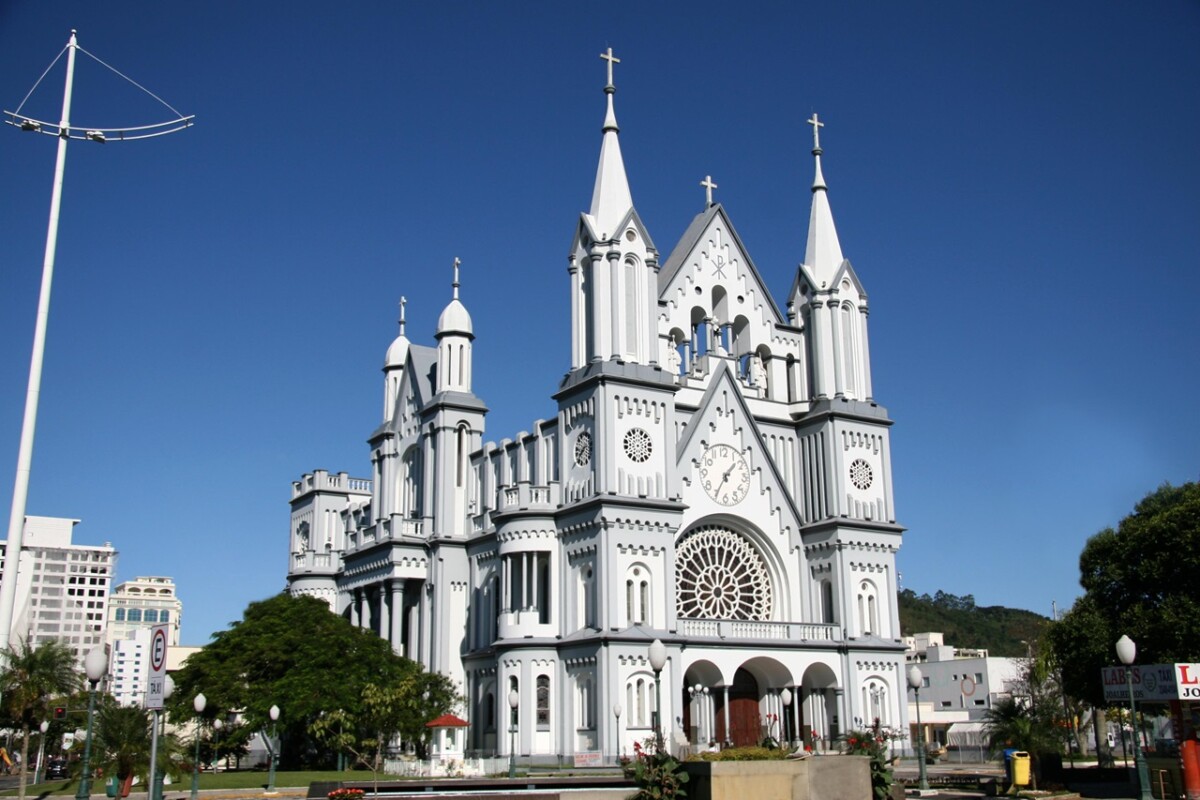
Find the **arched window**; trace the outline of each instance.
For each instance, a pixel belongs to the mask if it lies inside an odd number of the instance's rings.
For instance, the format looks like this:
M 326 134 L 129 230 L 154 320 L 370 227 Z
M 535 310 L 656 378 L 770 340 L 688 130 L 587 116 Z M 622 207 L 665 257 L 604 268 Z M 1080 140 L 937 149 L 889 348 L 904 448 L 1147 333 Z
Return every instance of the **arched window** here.
M 519 697 L 519 679 L 513 675 L 509 680 L 510 692 L 517 692 Z M 518 719 L 519 703 L 517 708 L 510 708 L 510 725 L 518 725 Z M 507 696 L 505 700 L 507 703 Z
M 126 620 L 126 610 L 123 608 L 118 608 L 115 612 L 115 621 L 121 622 Z
M 864 580 L 860 584 L 857 599 L 859 629 L 862 633 L 880 635 L 884 633 L 880 628 L 880 624 L 878 604 L 878 592 L 873 582 Z
M 462 487 L 465 481 L 467 466 L 467 430 L 465 426 L 460 425 L 457 429 L 456 436 L 457 454 L 456 487 Z
M 494 693 L 488 692 L 485 697 L 484 702 L 485 724 L 485 730 L 491 732 L 496 731 L 496 701 Z
M 127 619 L 130 622 L 142 622 L 142 613 L 140 609 L 134 608 L 133 609 L 129 609 Z
M 639 678 L 636 683 L 636 694 L 635 698 L 636 706 L 636 723 L 638 727 L 646 727 L 647 723 L 646 702 L 646 690 L 647 682 L 643 679 Z
M 159 623 L 166 623 L 170 621 L 170 611 L 164 609 L 159 612 Z
M 851 304 L 846 303 L 841 306 L 840 317 L 840 322 L 843 356 L 843 370 L 844 394 L 850 397 L 858 397 L 858 376 L 857 337 L 855 328 L 857 324 L 857 313 Z
M 548 730 L 550 726 L 550 678 L 546 675 L 539 675 L 536 680 L 536 723 L 539 730 Z
M 156 610 L 152 609 L 149 609 L 144 611 L 143 617 L 143 621 L 151 623 L 157 623 L 158 619 L 158 614 Z
M 650 592 L 648 579 L 640 581 L 640 614 L 639 621 L 643 624 L 648 624 L 651 619 Z
M 833 587 L 831 580 L 824 580 L 821 582 L 822 604 L 822 621 L 827 624 L 835 622 Z
M 579 728 L 585 730 L 591 730 L 595 728 L 594 695 L 591 678 L 586 676 L 580 676 L 577 681 L 578 711 Z

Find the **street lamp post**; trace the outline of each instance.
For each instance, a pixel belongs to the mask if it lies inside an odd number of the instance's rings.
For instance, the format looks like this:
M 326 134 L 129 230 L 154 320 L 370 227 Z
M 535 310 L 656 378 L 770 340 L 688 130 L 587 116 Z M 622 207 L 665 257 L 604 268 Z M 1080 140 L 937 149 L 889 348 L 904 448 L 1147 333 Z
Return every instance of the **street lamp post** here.
M 667 658 L 666 649 L 660 639 L 655 639 L 649 647 L 649 656 L 650 664 L 655 676 L 655 734 L 656 752 L 663 753 L 661 689 L 661 673 L 666 664 Z
M 517 711 L 519 703 L 519 693 L 514 689 L 508 693 L 508 701 L 510 708 L 510 743 L 509 778 L 515 778 L 516 770 L 516 755 Z
M 45 747 L 45 739 L 49 726 L 49 721 L 43 720 L 38 727 L 41 734 L 40 738 L 39 747 L 34 777 L 34 784 L 40 783 L 40 776 L 42 772 L 43 762 Z
M 275 787 L 276 771 L 278 756 L 279 744 L 277 734 L 277 722 L 280 715 L 280 710 L 278 706 L 273 704 L 269 710 L 269 714 L 272 724 L 271 742 L 269 744 L 269 771 L 267 791 L 274 791 Z
M 907 675 L 908 684 L 914 690 L 917 721 L 916 749 L 919 766 L 919 789 L 926 792 L 929 788 L 924 753 L 924 736 L 920 718 L 920 711 L 919 690 L 923 682 L 923 676 L 919 667 L 914 664 L 909 669 Z
M 216 718 L 213 722 L 213 770 L 214 776 L 219 770 L 219 733 L 223 728 L 224 724 L 222 719 Z
M 204 712 L 207 702 L 205 695 L 199 692 L 194 699 L 193 706 L 197 716 L 195 730 L 195 755 L 190 798 L 193 800 L 198 800 L 199 784 L 200 744 L 201 736 L 201 719 L 200 715 Z
M 618 702 L 613 705 L 612 709 L 615 719 L 616 726 L 615 733 L 615 760 L 619 765 L 621 752 L 620 741 L 620 719 L 623 709 L 621 704 Z
M 789 711 L 793 698 L 792 691 L 786 687 L 780 692 L 780 697 L 783 707 L 783 716 L 781 728 L 781 740 L 786 740 L 790 749 L 792 743 L 791 738 L 791 728 L 788 723 Z
M 91 749 L 96 686 L 107 672 L 107 655 L 102 645 L 91 650 L 87 655 L 84 662 L 86 676 L 89 683 L 89 702 L 86 733 L 81 775 L 76 795 L 77 800 L 89 800 L 91 785 L 90 753 Z
M 1125 677 L 1129 696 L 1131 719 L 1134 725 L 1134 748 L 1135 762 L 1140 794 L 1140 800 L 1152 800 L 1152 794 L 1147 766 L 1137 734 L 1136 709 L 1132 684 L 1131 666 L 1136 658 L 1136 644 L 1126 635 L 1122 635 L 1116 644 L 1116 651 L 1119 659 L 1125 667 Z

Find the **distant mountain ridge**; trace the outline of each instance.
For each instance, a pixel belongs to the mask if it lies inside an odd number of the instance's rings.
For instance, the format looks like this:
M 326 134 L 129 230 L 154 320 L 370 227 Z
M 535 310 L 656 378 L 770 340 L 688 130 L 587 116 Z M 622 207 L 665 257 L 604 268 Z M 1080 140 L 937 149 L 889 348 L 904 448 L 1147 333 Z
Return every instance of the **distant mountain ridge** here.
M 907 636 L 925 632 L 943 632 L 945 644 L 960 648 L 986 648 L 991 656 L 1024 657 L 1028 652 L 1026 642 L 1034 648 L 1050 622 L 1049 618 L 1027 610 L 996 606 L 976 607 L 973 595 L 958 596 L 938 590 L 932 597 L 927 594 L 918 595 L 909 588 L 899 592 L 899 613 L 902 635 Z

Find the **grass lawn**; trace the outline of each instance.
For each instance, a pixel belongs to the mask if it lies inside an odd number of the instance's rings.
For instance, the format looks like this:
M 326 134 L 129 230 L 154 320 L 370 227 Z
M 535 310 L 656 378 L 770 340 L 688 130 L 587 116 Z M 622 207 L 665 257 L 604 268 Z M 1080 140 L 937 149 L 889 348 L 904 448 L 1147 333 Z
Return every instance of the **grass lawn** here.
M 215 774 L 205 773 L 200 776 L 199 786 L 200 790 L 213 789 L 243 789 L 258 790 L 265 789 L 267 782 L 267 773 L 262 771 L 234 771 Z M 342 772 L 334 771 L 277 771 L 275 783 L 277 787 L 306 787 L 313 782 L 335 782 L 341 780 L 353 781 L 371 780 L 371 772 L 349 771 Z M 42 795 L 74 796 L 77 788 L 76 779 L 48 781 L 28 785 L 27 796 L 32 799 Z M 190 792 L 191 776 L 187 775 L 164 787 L 164 798 Z M 96 779 L 91 786 L 93 794 L 103 794 L 105 790 L 104 780 Z M 145 795 L 145 786 L 137 783 L 130 792 L 130 796 Z M 15 787 L 0 793 L 0 797 L 15 797 L 18 791 Z

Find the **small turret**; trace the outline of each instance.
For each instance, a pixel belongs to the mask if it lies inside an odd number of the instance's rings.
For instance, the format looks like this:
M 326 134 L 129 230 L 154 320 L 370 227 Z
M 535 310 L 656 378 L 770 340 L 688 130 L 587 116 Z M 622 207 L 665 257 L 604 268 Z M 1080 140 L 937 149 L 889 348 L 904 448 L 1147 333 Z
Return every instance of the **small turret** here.
M 454 258 L 453 294 L 451 302 L 446 306 L 439 318 L 435 337 L 438 341 L 437 392 L 453 391 L 471 393 L 471 350 L 474 337 L 471 317 L 459 297 L 459 277 L 460 259 Z
M 385 392 L 383 414 L 383 418 L 385 422 L 391 419 L 394 413 L 396 399 L 409 349 L 410 343 L 405 333 L 405 314 L 406 298 L 402 296 L 399 303 L 400 308 L 399 321 L 399 333 L 387 350 L 383 371 L 385 375 Z

